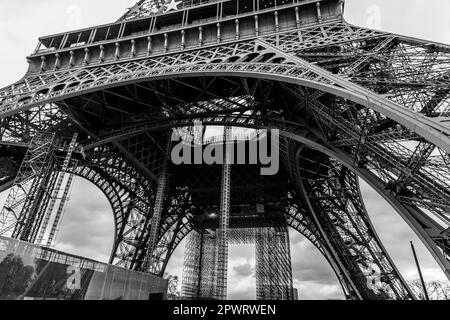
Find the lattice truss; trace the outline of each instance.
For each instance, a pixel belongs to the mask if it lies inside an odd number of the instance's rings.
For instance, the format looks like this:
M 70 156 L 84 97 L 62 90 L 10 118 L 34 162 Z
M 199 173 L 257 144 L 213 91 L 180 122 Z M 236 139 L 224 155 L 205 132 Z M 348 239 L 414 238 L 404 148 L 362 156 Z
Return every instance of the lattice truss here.
M 156 191 L 156 185 L 146 178 L 125 160 L 116 154 L 111 152 L 108 148 L 102 148 L 87 154 L 87 159 L 84 166 L 80 166 L 76 169 L 75 173 L 80 176 L 87 179 L 100 188 L 107 197 L 112 206 L 115 222 L 115 233 L 116 235 L 111 262 L 121 266 L 136 270 L 140 269 L 143 258 L 146 253 L 145 249 L 142 245 L 149 238 L 149 228 L 151 217 L 153 202 Z
M 45 104 L 45 105 L 33 108 L 25 112 L 16 114 L 6 119 L 0 119 L 0 185 L 7 184 L 11 184 L 19 167 L 20 167 L 25 151 L 32 138 L 41 133 L 49 131 L 56 132 L 60 129 L 70 125 L 66 115 L 62 114 L 58 106 L 54 104 Z
M 229 229 L 229 243 L 237 245 L 248 244 L 255 244 L 256 280 L 256 295 L 258 300 L 293 300 L 293 285 L 291 260 L 288 229 L 286 223 L 274 222 L 272 227 Z M 196 300 L 201 299 L 221 299 L 222 297 L 218 294 L 217 269 L 218 250 L 219 246 L 217 232 L 207 229 L 194 230 L 187 237 L 183 270 L 183 278 L 182 295 L 184 299 Z
M 15 186 L 11 190 L 1 214 L 2 219 L 0 227 L 1 234 L 8 234 L 10 230 L 13 230 L 12 236 L 22 236 L 27 239 L 31 230 L 27 220 L 33 223 L 35 219 L 39 219 L 39 213 L 35 212 L 39 210 L 33 200 L 36 197 L 40 198 L 44 196 L 43 192 L 46 188 L 47 180 L 51 179 L 52 174 L 51 170 L 52 164 L 52 153 L 55 147 L 54 142 L 55 137 L 54 134 L 36 136 L 24 158 L 24 164 L 20 169 L 16 177 L 16 181 Z M 23 230 L 25 234 L 22 235 Z M 24 231 L 23 229 L 29 229 Z
M 315 109 L 318 114 L 314 115 L 314 113 L 311 115 L 320 120 L 319 124 L 323 132 L 329 134 L 336 132 L 336 127 L 330 127 L 337 124 L 341 128 L 347 132 L 358 127 L 351 123 L 346 118 L 338 119 L 334 114 L 328 115 L 322 112 L 322 110 L 329 110 L 329 106 L 328 108 L 323 105 L 320 106 L 322 107 Z M 201 120 L 218 123 L 221 122 L 225 122 L 237 124 L 243 123 L 247 126 L 255 126 L 255 124 L 264 125 L 270 125 L 279 127 L 283 124 L 269 124 L 266 120 L 266 123 L 259 114 L 242 113 L 240 114 L 235 114 L 232 116 L 226 116 L 208 117 Z M 386 134 L 385 133 L 374 135 L 373 139 L 379 141 L 382 139 L 389 139 L 387 146 L 391 146 L 393 142 L 391 139 L 398 137 L 403 140 L 405 136 L 413 139 L 418 136 L 397 125 L 396 128 L 397 132 L 393 132 Z M 350 136 L 354 138 L 341 139 L 336 145 L 343 145 L 344 147 L 348 147 L 348 145 L 355 145 L 355 141 L 360 141 L 360 134 L 354 133 Z M 407 155 L 403 157 L 403 162 L 397 162 L 397 168 L 404 171 L 405 165 L 413 153 L 411 150 Z M 297 112 L 301 112 L 301 105 L 306 101 L 305 94 L 301 95 L 292 91 L 290 88 L 286 88 L 291 94 L 295 94 L 302 102 L 299 103 Z M 378 163 L 375 168 L 384 172 L 388 171 L 392 172 L 393 167 L 387 167 Z M 391 148 L 387 151 L 380 154 L 389 157 L 397 151 Z M 378 117 L 376 121 L 385 120 L 386 118 L 372 111 L 370 113 Z M 150 124 L 146 124 L 141 127 L 136 127 L 137 132 L 143 129 Z M 285 129 L 296 133 L 299 130 L 286 127 Z M 344 107 L 345 111 L 349 110 L 348 106 L 353 104 L 346 103 Z M 318 101 L 313 101 L 311 106 L 320 105 Z M 385 180 L 386 184 L 389 184 L 391 180 Z M 433 181 L 438 181 L 438 175 Z M 364 119 L 368 117 L 363 113 Z M 439 208 L 434 207 L 434 210 L 439 210 Z M 227 105 L 221 104 L 222 108 Z M 322 124 L 326 121 L 332 121 L 324 123 L 327 125 Z M 364 108 L 359 112 L 364 112 Z M 258 120 L 254 121 L 255 116 Z M 321 96 L 324 94 L 320 93 L 318 94 Z M 231 111 L 236 111 L 235 109 L 231 109 Z M 379 171 L 375 170 L 373 171 L 376 173 Z M 436 192 L 437 195 L 442 193 Z M 402 150 L 406 150 L 404 147 Z
M 216 234 L 210 230 L 193 230 L 187 238 L 183 267 L 182 294 L 183 299 L 193 300 L 206 299 L 217 299 L 217 266 L 218 246 Z
M 11 236 L 26 241 L 43 243 L 44 235 L 48 237 L 47 242 L 48 247 L 53 243 L 68 195 L 73 177 L 71 173 L 65 181 L 66 173 L 71 171 L 77 166 L 78 160 L 72 156 L 82 157 L 83 152 L 76 143 L 78 135 L 74 134 L 72 140 L 57 138 L 54 133 L 37 133 L 32 139 L 10 190 L 3 209 L 0 214 L 0 234 Z M 61 200 L 58 205 L 56 214 L 54 214 L 55 205 L 62 190 Z M 47 230 L 50 220 L 53 220 L 51 227 Z
M 292 274 L 291 257 L 289 239 L 289 234 L 286 226 L 279 226 L 277 225 L 271 228 L 261 228 L 256 231 L 256 276 L 257 300 L 293 300 L 293 281 Z M 273 263 L 275 260 L 277 263 Z
M 371 272 L 373 264 L 377 266 L 381 272 L 382 282 L 386 285 L 374 293 L 382 296 L 402 299 L 407 298 L 409 294 L 401 280 L 401 277 L 388 256 L 384 253 L 384 249 L 374 231 L 361 198 L 357 177 L 341 164 L 332 159 L 322 159 L 311 157 L 312 150 L 304 149 L 298 158 L 300 170 L 299 174 L 302 192 L 308 193 L 308 206 L 324 230 L 331 242 L 334 249 L 342 263 L 348 265 L 344 268 L 348 270 L 353 282 L 367 283 L 367 273 Z M 376 299 L 370 296 L 365 299 Z M 373 293 L 368 291 L 369 295 Z
M 75 173 L 92 181 L 106 194 L 112 205 L 116 223 L 116 239 L 111 262 L 139 270 L 146 259 L 159 176 L 164 162 L 164 145 L 172 127 L 190 127 L 196 119 L 206 124 L 237 126 L 259 129 L 280 128 L 284 140 L 280 154 L 294 186 L 288 193 L 290 203 L 286 215 L 289 225 L 306 235 L 330 261 L 348 295 L 352 297 L 405 297 L 410 296 L 370 225 L 355 184 L 356 178 L 342 168 L 342 163 L 377 188 L 416 229 L 446 273 L 450 276 L 449 212 L 450 150 L 448 121 L 450 96 L 449 70 L 450 58 L 448 46 L 352 26 L 342 21 L 305 27 L 244 42 L 224 43 L 189 51 L 170 52 L 163 55 L 138 56 L 132 60 L 94 62 L 86 67 L 29 74 L 19 82 L 0 90 L 0 191 L 16 176 L 32 137 L 39 131 L 59 132 L 78 131 L 90 159 L 80 164 Z M 169 178 L 169 189 L 163 201 L 158 239 L 153 258 L 158 273 L 163 270 L 174 249 L 192 229 L 192 193 Z M 382 268 L 388 286 L 379 292 L 368 291 L 364 283 L 365 269 L 370 262 Z M 313 180 L 291 150 L 291 139 L 303 158 L 324 170 L 320 175 L 343 175 L 343 179 Z M 304 143 L 321 153 L 308 152 Z M 340 250 L 348 242 L 350 249 Z

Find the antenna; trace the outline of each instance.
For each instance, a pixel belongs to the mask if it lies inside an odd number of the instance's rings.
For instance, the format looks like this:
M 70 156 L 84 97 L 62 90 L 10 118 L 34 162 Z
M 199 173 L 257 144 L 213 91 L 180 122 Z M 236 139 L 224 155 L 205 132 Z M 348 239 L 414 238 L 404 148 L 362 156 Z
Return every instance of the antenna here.
M 412 241 L 410 242 L 414 257 L 418 271 L 423 289 L 425 296 L 426 300 L 429 300 L 429 298 L 428 294 L 424 280 L 419 263 L 415 249 L 415 248 Z

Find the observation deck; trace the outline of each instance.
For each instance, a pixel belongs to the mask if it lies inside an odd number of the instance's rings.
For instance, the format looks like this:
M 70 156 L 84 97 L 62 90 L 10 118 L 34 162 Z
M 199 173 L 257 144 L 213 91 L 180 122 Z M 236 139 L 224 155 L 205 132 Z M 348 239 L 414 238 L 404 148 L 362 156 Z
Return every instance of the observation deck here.
M 213 0 L 200 2 L 184 1 L 179 3 L 179 8 L 166 12 L 149 12 L 143 16 L 134 16 L 109 24 L 41 37 L 34 53 L 27 58 L 30 65 L 28 72 L 34 74 L 61 71 L 94 65 L 99 65 L 142 58 L 147 58 L 182 51 L 186 51 L 231 42 L 248 41 L 267 34 L 278 34 L 318 24 L 332 23 L 342 19 L 344 4 L 343 0 L 242 0 L 238 1 L 224 0 Z

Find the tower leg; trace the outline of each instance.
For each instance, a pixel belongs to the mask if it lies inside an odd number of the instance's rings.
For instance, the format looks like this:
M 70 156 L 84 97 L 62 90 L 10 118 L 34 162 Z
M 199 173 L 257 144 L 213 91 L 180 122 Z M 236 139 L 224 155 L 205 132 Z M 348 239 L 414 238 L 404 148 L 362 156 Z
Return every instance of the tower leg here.
M 31 231 L 37 228 L 36 223 L 40 220 L 38 216 L 40 209 L 46 203 L 42 199 L 53 190 L 48 190 L 48 182 L 52 174 L 51 169 L 53 167 L 51 154 L 54 149 L 55 138 L 54 134 L 37 134 L 32 140 L 8 196 L 4 207 L 0 215 L 0 235 L 12 235 L 13 238 L 19 238 L 26 241 L 32 241 L 31 236 Z
M 56 138 L 54 133 L 37 133 L 32 140 L 23 161 L 10 192 L 5 205 L 0 215 L 0 235 L 7 235 L 17 239 L 34 243 L 37 239 L 41 243 L 45 234 L 55 205 L 58 199 L 58 195 L 64 181 L 64 175 L 70 167 L 77 164 L 72 159 L 73 152 L 78 152 L 76 141 L 78 136 L 75 132 L 70 143 L 66 143 L 65 139 Z M 55 218 L 55 222 L 50 233 L 50 243 L 53 239 L 57 230 L 72 179 L 72 175 L 68 181 Z M 57 154 L 62 152 L 63 156 Z
M 38 239 L 38 243 L 43 244 L 44 236 L 51 218 L 56 202 L 62 186 L 64 178 L 68 170 L 72 160 L 72 155 L 76 147 L 76 141 L 78 137 L 78 133 L 75 133 L 69 146 L 67 153 L 57 180 L 51 200 L 46 212 L 42 225 L 41 225 Z M 58 227 L 61 216 L 63 211 L 64 205 L 67 199 L 69 191 L 73 178 L 73 173 L 71 173 L 65 186 L 63 196 L 59 205 L 56 216 L 55 216 L 53 225 L 51 229 L 49 238 L 47 242 L 47 246 L 51 246 Z M 76 168 L 76 163 L 74 167 Z

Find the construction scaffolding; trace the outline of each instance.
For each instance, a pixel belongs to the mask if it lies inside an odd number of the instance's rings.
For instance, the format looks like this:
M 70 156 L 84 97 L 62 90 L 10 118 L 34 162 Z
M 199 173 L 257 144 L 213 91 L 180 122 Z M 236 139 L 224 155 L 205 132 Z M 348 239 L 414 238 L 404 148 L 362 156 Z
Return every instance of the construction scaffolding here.
M 216 295 L 216 299 L 221 300 L 227 300 L 227 283 L 228 261 L 228 244 L 229 230 L 230 208 L 231 186 L 231 153 L 229 141 L 231 141 L 231 137 L 232 129 L 229 127 L 225 127 L 224 132 L 224 140 L 226 144 L 226 149 L 224 157 L 224 162 L 222 170 L 222 184 L 221 189 L 220 210 L 218 236 L 217 278 Z
M 64 181 L 65 176 L 69 169 L 69 165 L 71 164 L 72 156 L 76 146 L 76 142 L 79 135 L 75 133 L 69 145 L 67 153 L 63 163 L 62 168 L 58 175 L 58 179 L 54 189 L 52 197 L 48 208 L 45 215 L 42 225 L 41 225 L 38 239 L 38 243 L 43 244 L 47 228 L 55 206 L 58 199 L 58 195 L 60 191 Z M 54 220 L 47 242 L 47 246 L 51 246 L 57 229 L 59 225 L 65 202 L 66 202 L 70 188 L 73 178 L 73 173 L 70 173 L 68 180 L 64 189 L 63 195 Z
M 238 245 L 245 244 L 255 244 L 256 282 L 256 294 L 257 300 L 294 300 L 294 294 L 288 227 L 284 219 L 270 220 L 266 221 L 273 225 L 269 227 L 245 228 L 238 228 L 230 229 L 228 235 L 229 243 Z M 219 267 L 216 261 L 218 255 L 219 245 L 217 236 L 214 230 L 197 228 L 189 235 L 186 243 L 182 285 L 182 299 L 191 300 L 216 299 L 220 301 L 221 297 L 214 294 L 217 290 L 217 284 L 221 283 L 217 272 Z M 224 283 L 226 287 L 226 277 Z
M 48 193 L 47 187 L 52 174 L 52 151 L 54 148 L 55 138 L 55 134 L 37 134 L 31 141 L 28 149 L 0 215 L 0 235 L 6 235 L 10 236 L 12 230 L 12 237 L 24 240 L 31 240 L 30 229 L 30 224 L 35 222 L 41 208 L 39 205 Z
M 256 243 L 256 276 L 257 300 L 294 300 L 292 272 L 290 249 L 289 237 L 287 225 L 276 225 L 269 228 L 261 228 L 257 230 Z
M 70 187 L 73 180 L 73 172 L 78 162 L 77 158 L 84 157 L 84 153 L 77 143 L 77 136 L 76 132 L 71 139 L 59 138 L 53 133 L 38 133 L 32 139 L 18 173 L 0 215 L 0 235 L 7 236 L 29 242 L 44 244 L 44 237 L 48 236 L 46 244 L 51 247 L 59 227 L 64 208 L 69 196 Z M 59 199 L 58 207 L 55 214 L 54 209 Z M 78 153 L 79 157 L 73 157 L 74 153 Z M 50 230 L 49 225 L 53 218 Z
M 218 245 L 216 234 L 210 230 L 194 230 L 189 235 L 187 239 L 184 262 L 182 285 L 182 298 L 188 300 L 217 299 L 216 295 L 217 285 L 216 276 L 217 268 L 216 268 Z

